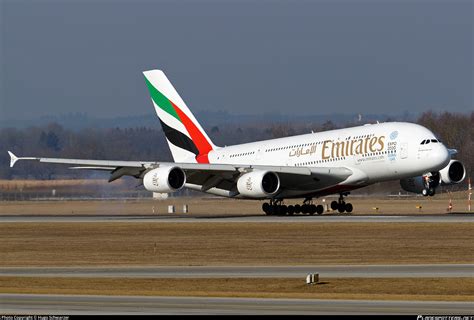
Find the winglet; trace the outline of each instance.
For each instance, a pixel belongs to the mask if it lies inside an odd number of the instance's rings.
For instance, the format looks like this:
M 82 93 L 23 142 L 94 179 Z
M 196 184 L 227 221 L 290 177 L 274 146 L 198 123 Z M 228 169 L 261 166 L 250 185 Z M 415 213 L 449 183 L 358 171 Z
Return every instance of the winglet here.
M 11 159 L 10 162 L 10 166 L 11 168 L 15 165 L 14 164 L 20 159 L 14 155 L 11 151 L 8 151 L 8 155 L 9 154 Z

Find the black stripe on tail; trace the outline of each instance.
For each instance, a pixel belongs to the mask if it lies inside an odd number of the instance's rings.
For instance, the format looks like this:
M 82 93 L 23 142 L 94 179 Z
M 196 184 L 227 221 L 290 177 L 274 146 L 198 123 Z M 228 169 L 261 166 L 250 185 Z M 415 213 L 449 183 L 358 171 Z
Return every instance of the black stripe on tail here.
M 199 153 L 199 151 L 192 140 L 186 135 L 175 129 L 170 127 L 167 125 L 160 119 L 161 124 L 166 137 L 170 143 L 178 147 L 186 150 L 189 151 L 197 156 Z

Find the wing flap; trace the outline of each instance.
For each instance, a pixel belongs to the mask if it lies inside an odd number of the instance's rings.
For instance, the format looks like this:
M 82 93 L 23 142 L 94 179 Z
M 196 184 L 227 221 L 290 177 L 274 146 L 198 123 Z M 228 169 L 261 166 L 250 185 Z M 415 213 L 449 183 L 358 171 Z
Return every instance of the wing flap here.
M 96 166 L 78 166 L 74 167 L 69 167 L 69 169 L 76 170 L 95 170 L 108 171 L 112 171 L 117 168 L 116 167 Z

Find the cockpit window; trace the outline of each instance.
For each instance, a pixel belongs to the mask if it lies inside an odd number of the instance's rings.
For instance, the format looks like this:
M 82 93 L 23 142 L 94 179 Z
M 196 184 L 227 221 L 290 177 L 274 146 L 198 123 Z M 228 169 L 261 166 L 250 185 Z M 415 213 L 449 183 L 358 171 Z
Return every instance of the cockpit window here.
M 438 139 L 426 139 L 424 140 L 420 143 L 421 145 L 428 144 L 431 142 L 432 143 L 440 143 L 442 142 Z

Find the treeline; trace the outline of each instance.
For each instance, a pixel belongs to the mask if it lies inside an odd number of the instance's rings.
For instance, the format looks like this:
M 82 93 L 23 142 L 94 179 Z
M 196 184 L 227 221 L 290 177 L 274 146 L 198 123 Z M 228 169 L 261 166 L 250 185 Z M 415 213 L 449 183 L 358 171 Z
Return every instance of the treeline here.
M 9 157 L 6 151 L 10 150 L 20 156 L 32 156 L 93 159 L 171 161 L 172 159 L 161 127 L 111 128 L 107 129 L 99 128 L 93 128 L 77 130 L 70 130 L 56 123 L 45 126 L 22 129 L 8 128 L 0 130 L 0 179 L 22 178 L 41 179 L 88 177 L 102 177 L 98 172 L 69 170 L 67 166 L 41 164 L 36 162 L 23 162 L 11 169 L 9 167 Z M 214 126 L 205 128 L 214 143 L 223 146 L 300 134 L 334 129 L 339 127 L 330 121 L 322 123 L 311 123 L 293 122 L 273 124 L 267 123 L 226 124 L 225 126 Z M 457 149 L 460 153 L 455 157 L 465 164 L 469 174 L 472 176 L 474 165 L 474 112 L 468 115 L 464 114 L 425 112 L 418 118 L 417 122 L 427 127 L 437 134 L 448 147 Z M 355 121 L 344 125 L 349 126 L 361 125 Z M 388 121 L 393 119 L 384 119 Z

